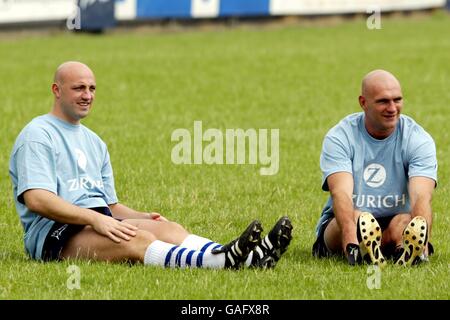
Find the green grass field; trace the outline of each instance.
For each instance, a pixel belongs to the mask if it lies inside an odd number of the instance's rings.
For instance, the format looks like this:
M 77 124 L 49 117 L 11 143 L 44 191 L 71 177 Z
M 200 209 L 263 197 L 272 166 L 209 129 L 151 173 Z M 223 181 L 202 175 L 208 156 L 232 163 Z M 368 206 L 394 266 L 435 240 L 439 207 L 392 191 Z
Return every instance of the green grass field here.
M 449 299 L 450 220 L 449 215 L 450 138 L 448 129 L 450 92 L 450 58 L 449 15 L 439 12 L 427 17 L 384 19 L 381 30 L 368 30 L 364 20 L 349 21 L 333 26 L 314 26 L 244 27 L 217 30 L 159 33 L 153 32 L 115 33 L 98 36 L 63 34 L 13 37 L 0 35 L 0 73 L 2 77 L 0 111 L 0 299 Z M 8 169 L 9 156 L 15 137 L 31 119 L 50 110 L 52 99 L 50 87 L 54 70 L 64 60 L 80 60 L 91 66 L 97 76 L 97 94 L 93 112 L 83 123 L 99 134 L 108 145 L 114 169 L 117 192 L 121 202 L 136 209 L 157 211 L 187 227 L 191 232 L 225 243 L 237 236 L 253 218 L 261 219 L 266 232 L 281 215 L 290 215 L 294 225 L 294 239 L 288 251 L 274 270 L 215 271 L 211 270 L 179 270 L 90 262 L 37 263 L 28 259 L 23 250 L 23 232 L 14 208 Z M 434 137 L 438 148 L 439 184 L 433 199 L 434 219 L 432 241 L 437 251 L 429 264 L 407 269 L 390 266 L 383 270 L 380 290 L 369 290 L 367 286 L 367 266 L 350 267 L 341 259 L 318 260 L 310 257 L 315 225 L 328 195 L 321 190 L 321 174 L 318 162 L 323 138 L 328 129 L 346 115 L 360 110 L 357 100 L 362 75 L 375 68 L 389 69 L 401 80 L 405 97 L 404 113 L 413 117 Z M 193 120 L 202 120 L 204 128 L 280 128 L 280 170 L 276 176 L 260 176 L 258 165 L 174 165 L 171 161 L 171 133 L 178 128 L 193 130 Z M 81 268 L 81 290 L 67 290 L 67 267 L 73 263 Z

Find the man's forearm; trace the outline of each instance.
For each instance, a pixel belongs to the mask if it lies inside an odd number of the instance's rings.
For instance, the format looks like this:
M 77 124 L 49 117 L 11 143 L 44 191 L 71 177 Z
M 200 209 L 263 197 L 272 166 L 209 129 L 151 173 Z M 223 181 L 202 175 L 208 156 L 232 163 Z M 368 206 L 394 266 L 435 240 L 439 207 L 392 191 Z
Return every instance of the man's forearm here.
M 29 190 L 24 193 L 24 198 L 26 206 L 32 211 L 49 219 L 63 223 L 83 225 L 92 225 L 96 215 L 100 214 L 95 211 L 78 207 L 66 201 L 53 193 L 46 190 L 38 189 L 32 189 L 34 190 Z
M 333 209 L 335 216 L 337 222 L 339 226 L 342 233 L 342 244 L 344 248 L 348 243 L 357 243 L 356 230 L 356 225 L 354 215 L 354 209 L 352 200 L 347 194 L 342 193 L 333 195 Z
M 109 207 L 113 215 L 113 217 L 123 220 L 124 219 L 137 219 L 148 218 L 150 217 L 148 213 L 137 211 L 117 202 L 116 204 L 109 205 Z
M 431 236 L 432 218 L 432 209 L 431 205 L 433 192 L 436 185 L 435 180 L 425 177 L 412 177 L 409 182 L 408 186 L 411 206 L 411 214 L 412 218 L 418 216 L 422 216 L 427 221 L 428 229 L 428 235 Z
M 423 197 L 419 197 L 415 203 L 413 208 L 412 209 L 411 214 L 412 218 L 417 217 L 415 216 L 420 216 L 424 217 L 427 222 L 428 228 L 428 232 L 429 236 L 431 233 L 431 229 L 433 217 L 432 216 L 431 199 L 427 199 Z

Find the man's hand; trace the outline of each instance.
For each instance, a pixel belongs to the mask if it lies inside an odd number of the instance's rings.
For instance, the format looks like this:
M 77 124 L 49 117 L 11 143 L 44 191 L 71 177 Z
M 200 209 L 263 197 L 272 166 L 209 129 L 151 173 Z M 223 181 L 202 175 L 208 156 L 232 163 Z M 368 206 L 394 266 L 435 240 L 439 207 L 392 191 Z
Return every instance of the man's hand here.
M 147 213 L 145 212 L 143 213 L 145 218 L 158 221 L 163 221 L 167 222 L 168 220 L 159 213 L 154 212 L 150 213 Z
M 122 239 L 128 241 L 130 240 L 130 237 L 136 236 L 137 227 L 132 225 L 125 222 L 121 222 L 111 217 L 100 214 L 96 214 L 91 225 L 96 232 L 109 238 L 116 243 L 120 243 Z

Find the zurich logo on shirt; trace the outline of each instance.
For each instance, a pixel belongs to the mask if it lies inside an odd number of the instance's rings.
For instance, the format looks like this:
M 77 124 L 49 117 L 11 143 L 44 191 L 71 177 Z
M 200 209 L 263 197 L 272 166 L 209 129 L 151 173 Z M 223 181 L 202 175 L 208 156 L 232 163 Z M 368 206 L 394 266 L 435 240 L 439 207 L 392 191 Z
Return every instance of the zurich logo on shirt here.
M 386 172 L 385 168 L 381 165 L 376 163 L 372 163 L 365 168 L 363 175 L 364 180 L 368 186 L 373 188 L 377 188 L 383 185 L 386 179 Z
M 77 191 L 81 189 L 87 190 L 91 190 L 96 188 L 100 189 L 104 189 L 104 185 L 102 179 L 96 180 L 92 179 L 88 174 L 82 172 L 82 176 L 67 180 L 68 190 L 70 192 Z M 77 165 L 82 171 L 86 172 L 87 164 L 87 158 L 84 152 L 78 148 L 74 148 L 75 155 L 77 160 Z

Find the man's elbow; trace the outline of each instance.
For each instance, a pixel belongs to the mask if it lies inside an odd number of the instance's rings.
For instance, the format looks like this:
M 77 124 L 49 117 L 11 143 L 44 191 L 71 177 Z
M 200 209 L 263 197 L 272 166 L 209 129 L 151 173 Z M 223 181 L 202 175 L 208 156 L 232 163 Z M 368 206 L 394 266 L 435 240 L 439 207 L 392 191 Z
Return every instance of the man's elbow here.
M 45 202 L 42 198 L 42 194 L 41 194 L 40 190 L 32 189 L 33 190 L 28 190 L 24 192 L 23 197 L 26 207 L 30 210 L 37 213 L 41 212 L 43 210 L 43 206 Z

